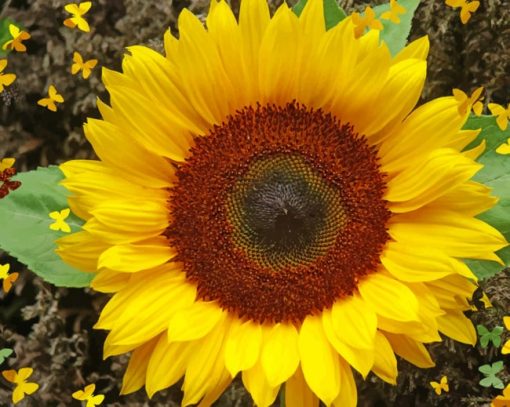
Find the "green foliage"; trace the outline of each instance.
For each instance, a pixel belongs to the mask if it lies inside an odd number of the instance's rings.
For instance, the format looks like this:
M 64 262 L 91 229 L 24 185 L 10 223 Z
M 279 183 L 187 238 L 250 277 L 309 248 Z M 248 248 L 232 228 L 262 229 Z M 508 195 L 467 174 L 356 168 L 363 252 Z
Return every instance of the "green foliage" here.
M 400 23 L 396 24 L 390 21 L 391 20 L 380 19 L 381 14 L 390 9 L 389 2 L 375 7 L 374 8 L 377 17 L 382 23 L 384 28 L 381 32 L 381 38 L 387 45 L 392 55 L 396 55 L 401 49 L 405 47 L 411 28 L 413 16 L 421 0 L 399 0 L 398 3 L 406 9 L 405 13 L 398 16 L 400 19 Z
M 14 21 L 8 18 L 2 18 L 4 19 L 0 19 L 0 58 L 3 58 L 11 51 L 7 50 L 3 50 L 2 47 L 4 43 L 11 39 L 11 36 L 9 32 L 9 25 L 11 24 L 15 24 Z
M 76 270 L 63 262 L 55 252 L 56 247 L 55 240 L 66 233 L 50 230 L 49 225 L 55 221 L 49 217 L 49 212 L 59 211 L 68 207 L 67 199 L 68 191 L 58 184 L 63 178 L 63 174 L 56 166 L 19 174 L 13 179 L 21 181 L 22 185 L 16 190 L 11 192 L 0 201 L 0 248 L 26 265 L 34 272 L 46 281 L 58 286 L 75 287 L 88 286 L 94 275 Z M 70 226 L 73 233 L 81 229 L 82 221 L 72 214 L 65 220 Z
M 338 4 L 335 0 L 323 0 L 324 14 L 326 25 L 326 29 L 328 30 L 336 25 L 346 17 L 346 13 Z M 299 16 L 303 10 L 308 0 L 300 0 L 293 8 L 294 13 Z
M 495 118 L 491 116 L 471 116 L 464 127 L 466 129 L 483 129 L 477 139 L 465 149 L 469 149 L 480 144 L 484 139 L 486 142 L 486 148 L 483 154 L 477 160 L 485 166 L 475 175 L 474 180 L 484 184 L 492 189 L 492 194 L 498 197 L 499 201 L 497 205 L 488 211 L 477 216 L 497 229 L 504 235 L 507 240 L 510 240 L 510 157 L 496 153 L 496 148 L 506 141 L 510 136 L 510 130 L 503 131 L 496 125 Z M 481 279 L 490 277 L 501 271 L 503 267 L 498 263 L 487 261 L 467 260 L 466 262 L 474 273 Z M 506 265 L 510 264 L 510 247 L 506 247 L 497 253 L 505 263 Z
M 501 345 L 501 335 L 503 332 L 503 327 L 497 325 L 491 332 L 483 325 L 477 325 L 477 330 L 480 340 L 480 344 L 483 348 L 487 348 L 489 342 L 492 342 L 493 346 L 498 347 Z
M 498 389 L 502 389 L 505 387 L 501 379 L 496 375 L 502 371 L 504 365 L 503 361 L 496 361 L 492 365 L 488 364 L 482 365 L 477 369 L 486 377 L 480 380 L 479 384 L 484 387 L 493 387 Z
M 0 349 L 0 365 L 3 364 L 6 359 L 13 354 L 13 350 L 9 348 L 2 348 L 4 349 Z

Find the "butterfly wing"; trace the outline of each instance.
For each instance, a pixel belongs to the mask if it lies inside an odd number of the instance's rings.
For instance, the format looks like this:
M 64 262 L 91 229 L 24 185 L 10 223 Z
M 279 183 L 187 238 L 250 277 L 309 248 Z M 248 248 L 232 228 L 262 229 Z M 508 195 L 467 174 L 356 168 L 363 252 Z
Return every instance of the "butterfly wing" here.
M 28 382 L 23 384 L 19 386 L 22 387 L 22 391 L 26 394 L 30 395 L 37 391 L 39 387 L 38 383 Z
M 88 1 L 87 2 L 83 2 L 79 4 L 79 14 L 82 15 L 88 12 L 89 9 L 91 8 L 92 2 Z
M 15 383 L 16 381 L 17 374 L 15 370 L 4 370 L 6 371 L 2 371 L 2 376 L 8 381 L 12 383 Z
M 76 17 L 78 30 L 79 29 L 85 32 L 89 32 L 90 30 L 89 24 L 88 24 L 87 20 L 82 17 Z
M 79 12 L 80 12 L 78 7 L 76 4 L 72 3 L 73 4 L 68 4 L 64 6 L 64 9 L 69 13 L 73 15 L 79 14 Z
M 13 24 L 10 24 L 9 27 L 9 31 L 13 39 L 17 38 L 18 37 L 20 33 L 20 28 Z
M 33 369 L 28 367 L 26 368 L 22 368 L 18 370 L 16 381 L 19 383 L 26 381 L 32 374 L 33 373 Z
M 77 24 L 76 23 L 74 20 L 76 19 L 74 18 L 67 18 L 69 19 L 65 19 L 63 23 L 64 25 L 70 28 L 72 28 L 76 27 Z
M 81 55 L 77 52 L 75 51 L 73 54 L 73 62 L 74 62 L 71 69 L 72 74 L 75 74 L 79 72 L 83 67 L 83 59 Z
M 91 397 L 87 402 L 86 407 L 95 407 L 101 404 L 103 401 L 105 397 L 104 395 L 98 395 Z
M 86 400 L 86 396 L 84 391 L 83 390 L 79 390 L 73 393 L 72 394 L 72 398 L 82 401 Z

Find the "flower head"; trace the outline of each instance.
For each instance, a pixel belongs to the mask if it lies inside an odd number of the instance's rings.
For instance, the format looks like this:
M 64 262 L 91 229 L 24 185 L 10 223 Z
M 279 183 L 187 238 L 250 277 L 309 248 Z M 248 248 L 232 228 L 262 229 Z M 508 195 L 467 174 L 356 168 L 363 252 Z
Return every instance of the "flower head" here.
M 27 379 L 31 376 L 33 372 L 33 368 L 22 368 L 18 371 L 14 370 L 8 370 L 2 371 L 2 374 L 5 379 L 10 382 L 16 384 L 16 386 L 13 391 L 12 398 L 13 403 L 16 404 L 20 401 L 24 399 L 25 395 L 30 395 L 37 391 L 39 387 L 38 383 L 27 382 Z
M 477 338 L 472 322 L 463 314 L 476 288 L 476 278 L 461 258 L 501 261 L 495 252 L 508 244 L 499 232 L 475 216 L 495 203 L 489 189 L 471 179 L 481 167 L 465 149 L 478 132 L 461 130 L 468 116 L 458 114 L 458 101 L 451 96 L 433 100 L 414 110 L 425 82 L 428 39 L 420 38 L 393 57 L 375 29 L 357 39 L 352 17 L 326 31 L 322 0 L 310 0 L 298 18 L 285 3 L 271 17 L 265 0 L 242 0 L 239 24 L 226 1 L 212 1 L 206 27 L 186 9 L 179 16 L 179 39 L 165 34 L 166 57 L 146 47 L 131 47 L 123 62 L 123 73 L 102 72 L 112 106 L 98 102 L 103 119 L 88 119 L 84 129 L 100 160 L 76 160 L 61 165 L 72 211 L 86 222 L 81 231 L 56 240 L 61 259 L 82 270 L 97 273 L 91 287 L 113 294 L 95 327 L 109 331 L 104 350 L 106 356 L 132 352 L 121 392 L 129 393 L 145 386 L 149 396 L 183 379 L 184 404 L 211 405 L 238 373 L 258 406 L 270 406 L 283 385 L 288 406 L 299 405 L 302 399 L 320 400 L 327 405 L 355 407 L 357 394 L 352 368 L 366 377 L 370 370 L 387 382 L 396 383 L 397 367 L 395 352 L 421 368 L 435 365 L 424 344 L 441 340 L 440 333 L 465 343 L 474 344 Z
M 439 395 L 443 392 L 441 391 L 448 392 L 449 388 L 447 376 L 442 376 L 440 380 L 440 382 L 432 381 L 430 383 L 436 394 Z
M 466 24 L 470 19 L 472 13 L 476 12 L 480 5 L 480 1 L 457 0 L 446 0 L 446 5 L 447 5 L 455 9 L 461 7 L 460 17 L 462 24 Z
M 82 71 L 82 75 L 85 80 L 90 76 L 92 70 L 96 65 L 98 61 L 97 59 L 92 59 L 85 62 L 82 57 L 78 52 L 74 52 L 73 57 L 73 64 L 71 68 L 71 71 L 73 75 L 77 74 L 80 71 Z
M 86 407 L 93 407 L 101 405 L 105 397 L 103 394 L 96 395 L 93 394 L 95 390 L 95 384 L 91 384 L 86 386 L 83 390 L 79 390 L 73 393 L 72 396 L 75 399 L 81 401 L 86 401 Z
M 64 25 L 70 28 L 74 28 L 76 27 L 80 30 L 85 32 L 89 32 L 90 30 L 89 24 L 85 18 L 82 16 L 87 13 L 90 8 L 93 2 L 87 1 L 78 4 L 72 3 L 68 4 L 63 8 L 69 13 L 73 16 L 63 21 Z
M 11 74 L 3 73 L 3 71 L 7 65 L 7 59 L 0 59 L 0 94 L 5 89 L 3 88 L 12 84 L 16 78 L 16 74 Z
M 19 52 L 26 52 L 26 46 L 21 42 L 32 37 L 28 32 L 20 30 L 16 25 L 10 23 L 9 28 L 9 32 L 12 38 L 3 44 L 2 49 L 5 50 L 11 50 L 13 49 Z
M 70 208 L 67 208 L 60 211 L 54 211 L 49 214 L 49 217 L 55 220 L 56 221 L 48 226 L 52 230 L 58 231 L 60 230 L 67 233 L 71 232 L 71 229 L 69 225 L 65 222 L 65 219 L 69 216 L 70 212 Z
M 363 16 L 362 16 L 357 12 L 352 13 L 352 20 L 355 26 L 354 31 L 356 37 L 360 37 L 364 33 L 366 29 L 381 30 L 383 29 L 383 25 L 379 20 L 375 18 L 376 15 L 373 9 L 369 5 L 365 9 Z
M 498 126 L 502 131 L 506 130 L 508 126 L 508 122 L 510 119 L 510 102 L 505 109 L 504 106 L 494 103 L 488 103 L 488 107 L 492 115 L 496 116 L 496 122 Z
M 385 12 L 381 14 L 381 19 L 391 20 L 390 21 L 396 24 L 400 24 L 400 20 L 399 15 L 404 14 L 405 14 L 406 10 L 402 5 L 398 4 L 397 0 L 390 0 L 390 10 Z
M 55 112 L 57 109 L 56 103 L 63 103 L 64 99 L 62 95 L 57 92 L 57 90 L 54 85 L 50 85 L 48 91 L 48 98 L 43 98 L 38 101 L 37 104 L 41 106 L 45 107 L 49 110 Z
M 17 279 L 19 275 L 18 273 L 13 273 L 9 274 L 10 264 L 6 263 L 8 264 L 0 265 L 0 280 L 3 280 L 3 291 L 7 294 L 10 290 L 11 289 L 13 284 Z

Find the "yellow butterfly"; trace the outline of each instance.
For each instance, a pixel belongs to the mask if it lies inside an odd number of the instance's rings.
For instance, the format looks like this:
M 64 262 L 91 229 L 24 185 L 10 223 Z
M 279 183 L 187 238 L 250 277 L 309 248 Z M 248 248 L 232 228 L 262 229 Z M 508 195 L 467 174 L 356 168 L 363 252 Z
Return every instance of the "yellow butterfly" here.
M 471 13 L 476 12 L 480 5 L 480 1 L 473 1 L 469 2 L 465 0 L 446 0 L 446 5 L 451 6 L 449 7 L 456 8 L 461 7 L 460 17 L 463 24 L 467 23 L 471 17 Z
M 94 407 L 99 405 L 104 401 L 105 396 L 101 394 L 97 395 L 93 394 L 95 390 L 95 384 L 90 384 L 85 387 L 84 390 L 79 390 L 73 393 L 72 396 L 74 399 L 82 401 L 87 401 L 86 407 Z
M 70 212 L 70 208 L 67 208 L 60 211 L 54 211 L 49 214 L 49 217 L 55 220 L 56 221 L 48 226 L 52 230 L 56 230 L 56 231 L 60 230 L 67 233 L 71 232 L 71 228 L 70 227 L 65 221 L 65 219 L 69 216 Z
M 453 89 L 453 95 L 458 102 L 459 103 L 458 108 L 459 114 L 463 116 L 464 115 L 469 112 L 472 108 L 475 115 L 480 116 L 482 112 L 483 106 L 483 98 L 481 95 L 483 91 L 483 87 L 479 87 L 469 96 L 460 89 Z
M 31 376 L 33 372 L 33 368 L 22 368 L 17 372 L 14 370 L 10 370 L 2 371 L 2 374 L 5 379 L 10 382 L 16 384 L 16 386 L 13 391 L 12 398 L 14 404 L 15 404 L 22 400 L 26 395 L 30 395 L 37 391 L 40 386 L 36 383 L 27 382 L 26 380 Z
M 89 1 L 77 4 L 72 3 L 67 5 L 63 8 L 69 13 L 73 16 L 65 20 L 64 20 L 63 24 L 69 28 L 73 28 L 77 27 L 81 30 L 85 32 L 89 32 L 90 28 L 88 23 L 82 16 L 87 13 L 90 8 L 92 3 Z
M 439 395 L 440 395 L 442 391 L 448 392 L 449 390 L 449 386 L 447 382 L 447 377 L 445 376 L 443 376 L 440 381 L 439 383 L 434 381 L 431 381 L 430 384 L 433 388 L 436 394 Z
M 7 65 L 7 59 L 0 59 L 0 93 L 4 91 L 4 86 L 8 86 L 13 83 L 16 78 L 16 74 L 6 74 L 2 73 L 5 68 Z
M 6 264 L 4 265 L 0 265 L 0 277 L 3 281 L 3 291 L 7 294 L 10 290 L 12 288 L 12 284 L 16 281 L 19 275 L 19 273 L 13 273 L 9 274 L 10 264 Z
M 91 75 L 91 70 L 95 67 L 98 62 L 98 59 L 92 59 L 84 62 L 83 58 L 78 52 L 74 52 L 73 57 L 73 64 L 71 68 L 71 71 L 73 75 L 77 74 L 82 69 L 82 75 L 85 80 Z
M 382 30 L 383 26 L 381 22 L 377 19 L 374 10 L 370 6 L 366 6 L 363 17 L 357 12 L 353 12 L 351 16 L 353 24 L 355 25 L 354 30 L 355 37 L 358 38 L 364 33 L 366 29 Z
M 13 49 L 19 52 L 26 52 L 26 46 L 21 42 L 32 37 L 28 32 L 20 30 L 16 25 L 10 23 L 9 27 L 9 31 L 11 35 L 12 39 L 3 44 L 2 49 L 4 50 L 8 49 L 12 50 Z
M 64 98 L 59 94 L 58 93 L 56 89 L 53 85 L 50 85 L 48 92 L 48 98 L 43 98 L 38 101 L 37 104 L 41 106 L 46 107 L 51 111 L 55 112 L 57 110 L 56 103 L 60 103 L 64 102 Z
M 502 131 L 506 130 L 508 126 L 508 122 L 510 119 L 510 102 L 507 107 L 507 108 L 495 103 L 489 103 L 488 107 L 492 115 L 497 116 L 496 123 L 497 121 L 498 126 Z
M 407 11 L 404 7 L 397 3 L 397 0 L 390 0 L 390 10 L 383 13 L 382 13 L 380 18 L 383 19 L 389 20 L 395 24 L 399 24 L 400 22 L 399 14 L 403 14 Z

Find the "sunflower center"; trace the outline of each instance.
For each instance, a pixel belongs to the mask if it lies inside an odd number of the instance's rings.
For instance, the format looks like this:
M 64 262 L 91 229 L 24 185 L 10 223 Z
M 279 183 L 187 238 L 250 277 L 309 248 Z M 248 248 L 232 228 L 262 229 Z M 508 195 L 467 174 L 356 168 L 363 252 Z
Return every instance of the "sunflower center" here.
M 234 228 L 232 235 L 233 242 L 244 249 L 248 257 L 257 262 L 260 266 L 278 269 L 290 266 L 298 266 L 310 263 L 332 246 L 339 231 L 344 215 L 340 194 L 326 183 L 324 179 L 309 166 L 300 154 L 277 154 L 272 156 L 255 159 L 246 174 L 238 180 L 229 196 L 227 206 L 227 216 Z
M 354 292 L 360 279 L 377 269 L 380 263 L 379 256 L 388 238 L 386 227 L 390 214 L 383 199 L 385 187 L 384 175 L 380 172 L 376 149 L 368 144 L 365 138 L 355 133 L 350 125 L 341 123 L 331 115 L 293 103 L 284 106 L 266 106 L 248 107 L 229 117 L 222 125 L 214 127 L 207 136 L 197 138 L 188 158 L 177 170 L 178 181 L 172 190 L 170 205 L 172 221 L 166 232 L 189 281 L 197 285 L 199 298 L 218 302 L 221 307 L 242 317 L 260 322 L 297 322 L 332 305 L 335 301 Z

